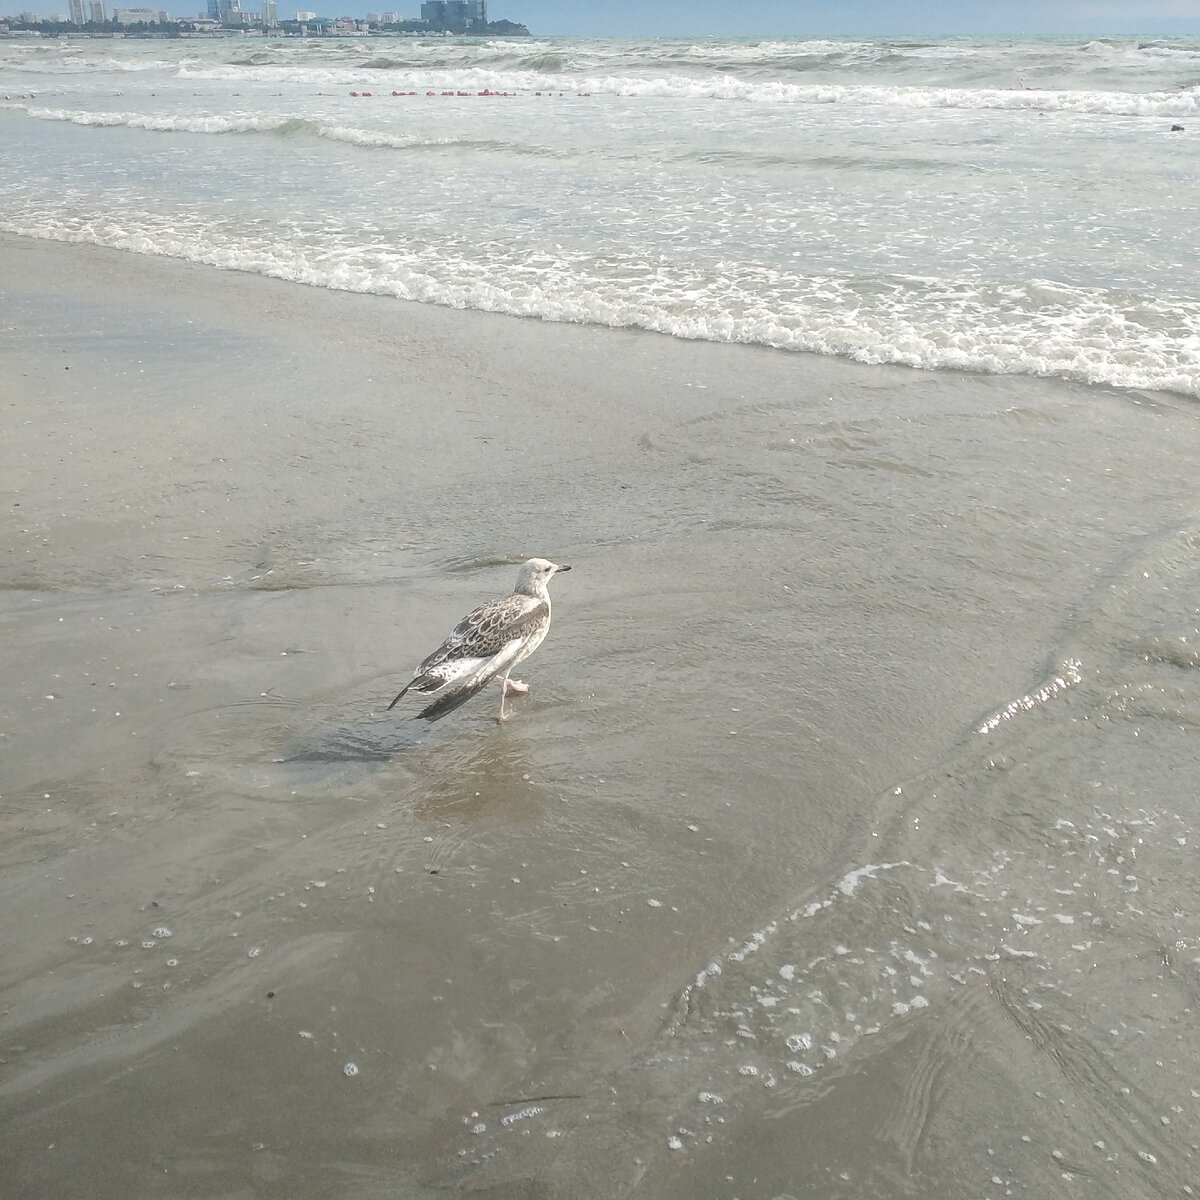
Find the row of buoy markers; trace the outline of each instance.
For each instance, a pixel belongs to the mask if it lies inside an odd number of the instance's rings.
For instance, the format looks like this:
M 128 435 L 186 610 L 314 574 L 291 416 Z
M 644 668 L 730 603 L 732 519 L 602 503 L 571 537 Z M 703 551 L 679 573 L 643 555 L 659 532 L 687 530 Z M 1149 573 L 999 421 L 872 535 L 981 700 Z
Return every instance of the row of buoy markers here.
M 462 91 L 427 91 L 423 94 L 428 97 L 450 97 L 455 98 L 464 97 L 517 98 L 522 93 L 510 92 L 499 92 L 486 89 L 478 92 Z M 357 98 L 372 98 L 374 94 L 369 91 L 349 91 L 349 96 Z M 398 97 L 416 96 L 421 93 L 414 91 L 404 91 L 392 90 L 391 97 Z M 533 95 L 539 97 L 556 95 L 560 98 L 565 97 L 565 93 L 558 93 L 535 91 Z M 580 97 L 591 97 L 591 93 L 580 92 L 575 94 Z

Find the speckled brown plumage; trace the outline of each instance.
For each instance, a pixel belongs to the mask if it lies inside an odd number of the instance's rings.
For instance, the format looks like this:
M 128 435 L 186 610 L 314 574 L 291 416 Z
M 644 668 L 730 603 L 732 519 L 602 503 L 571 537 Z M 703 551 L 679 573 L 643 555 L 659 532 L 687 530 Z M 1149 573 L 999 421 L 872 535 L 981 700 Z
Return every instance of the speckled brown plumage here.
M 555 573 L 571 569 L 542 559 L 530 559 L 521 567 L 513 594 L 481 605 L 460 620 L 442 644 L 419 664 L 412 678 L 387 707 L 392 708 L 409 691 L 436 695 L 436 699 L 416 715 L 432 721 L 451 712 L 479 691 L 493 678 L 501 677 L 500 719 L 504 720 L 504 697 L 510 685 L 508 674 L 543 642 L 551 622 L 551 604 L 546 584 Z

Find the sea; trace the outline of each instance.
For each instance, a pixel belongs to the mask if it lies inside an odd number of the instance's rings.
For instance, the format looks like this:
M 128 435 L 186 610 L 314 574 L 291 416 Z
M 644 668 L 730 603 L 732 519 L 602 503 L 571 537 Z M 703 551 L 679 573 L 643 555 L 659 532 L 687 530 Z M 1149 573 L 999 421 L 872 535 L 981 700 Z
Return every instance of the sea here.
M 643 328 L 681 338 L 730 341 L 922 368 L 1040 376 L 1200 395 L 1200 317 L 1195 229 L 1199 221 L 1200 41 L 1194 39 L 504 40 L 249 37 L 160 40 L 33 39 L 0 41 L 0 231 L 187 259 L 306 284 L 560 321 Z
M 1200 1188 L 1200 39 L 0 39 L 0 501 L 0 1193 L 35 1200 L 236 1196 L 424 1200 L 445 1196 L 757 1200 L 1180 1199 Z M 554 625 L 499 727 L 492 692 L 430 728 L 385 705 L 464 611 L 506 590 L 530 553 L 573 566 L 554 582 Z

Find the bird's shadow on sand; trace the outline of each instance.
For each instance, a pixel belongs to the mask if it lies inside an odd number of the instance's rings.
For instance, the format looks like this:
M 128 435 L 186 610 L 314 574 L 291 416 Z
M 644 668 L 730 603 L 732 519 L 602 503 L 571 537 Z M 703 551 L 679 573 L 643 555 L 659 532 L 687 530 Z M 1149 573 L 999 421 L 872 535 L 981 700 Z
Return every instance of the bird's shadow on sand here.
M 383 763 L 418 746 L 429 744 L 431 731 L 428 723 L 411 719 L 395 720 L 373 713 L 356 720 L 297 735 L 281 748 L 279 761 L 313 764 Z
M 384 770 L 391 764 L 444 739 L 447 734 L 432 729 L 427 722 L 408 718 L 397 719 L 388 713 L 369 712 L 336 722 L 298 731 L 276 748 L 273 761 L 293 786 L 313 786 L 323 790 L 353 787 Z
M 454 814 L 469 818 L 502 815 L 506 821 L 528 818 L 540 811 L 546 798 L 527 756 L 528 747 L 525 738 L 509 736 L 509 725 L 499 725 L 491 718 L 478 722 L 443 725 L 375 713 L 297 736 L 282 746 L 274 760 L 291 787 L 328 793 L 351 791 L 419 749 L 438 751 L 432 758 L 420 762 L 415 792 L 405 787 L 415 811 L 427 817 L 442 819 Z

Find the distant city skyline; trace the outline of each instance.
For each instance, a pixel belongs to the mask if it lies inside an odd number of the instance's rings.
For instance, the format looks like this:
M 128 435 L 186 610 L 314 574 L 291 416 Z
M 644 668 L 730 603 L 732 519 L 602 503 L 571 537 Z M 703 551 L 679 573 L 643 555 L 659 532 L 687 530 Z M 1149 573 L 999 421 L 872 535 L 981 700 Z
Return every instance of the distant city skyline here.
M 525 24 L 535 36 L 689 37 L 955 35 L 1200 35 L 1200 0 L 1143 0 L 1124 3 L 1108 0 L 1014 0 L 988 6 L 963 5 L 960 0 L 932 0 L 915 4 L 907 0 L 851 0 L 832 6 L 825 0 L 755 0 L 740 4 L 718 0 L 491 0 L 489 16 Z M 71 17 L 71 0 L 27 0 L 26 4 L 0 1 L 0 8 L 7 16 L 32 11 L 43 17 Z M 325 16 L 363 16 L 382 7 L 373 0 L 325 0 L 320 4 L 305 3 Z M 205 9 L 204 0 L 160 0 L 160 5 L 174 17 L 190 17 Z M 420 0 L 385 5 L 406 17 L 420 16 Z M 291 16 L 285 4 L 280 4 L 280 17 Z

